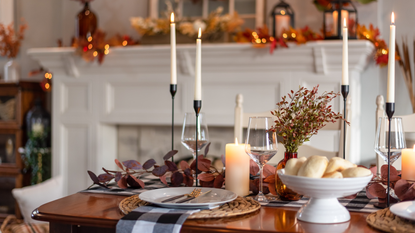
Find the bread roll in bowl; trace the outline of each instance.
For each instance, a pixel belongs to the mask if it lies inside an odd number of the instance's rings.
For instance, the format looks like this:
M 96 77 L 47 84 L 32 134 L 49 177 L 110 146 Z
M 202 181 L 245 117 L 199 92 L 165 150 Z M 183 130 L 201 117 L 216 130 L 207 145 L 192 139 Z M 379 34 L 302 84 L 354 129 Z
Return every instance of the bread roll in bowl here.
M 351 167 L 353 168 L 349 168 L 343 171 L 342 170 L 342 174 L 344 178 L 351 177 L 363 177 L 373 175 L 371 171 L 369 169 L 362 167 Z
M 347 168 L 356 167 L 356 165 L 342 158 L 336 157 L 332 157 L 329 161 L 325 173 L 332 173 L 338 171 L 336 172 L 341 172 Z
M 303 164 L 307 159 L 306 157 L 303 157 L 299 158 L 292 158 L 288 160 L 285 166 L 285 174 L 288 175 L 297 175 L 297 174 L 299 170 Z
M 297 175 L 300 176 L 315 178 L 321 178 L 323 175 L 326 169 L 328 164 L 328 160 L 327 157 L 323 156 L 314 155 L 310 157 L 303 163 L 303 164 L 299 170 Z
M 343 176 L 341 172 L 336 171 L 329 173 L 325 173 L 322 178 L 343 178 Z

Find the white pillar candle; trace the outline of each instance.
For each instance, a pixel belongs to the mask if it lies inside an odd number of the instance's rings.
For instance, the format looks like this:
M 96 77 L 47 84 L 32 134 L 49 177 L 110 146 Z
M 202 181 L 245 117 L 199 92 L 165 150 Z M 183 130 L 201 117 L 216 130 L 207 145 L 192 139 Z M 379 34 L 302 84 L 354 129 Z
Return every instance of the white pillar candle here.
M 170 35 L 171 54 L 171 77 L 170 84 L 177 84 L 177 78 L 176 51 L 176 33 L 174 17 L 174 13 L 171 13 Z
M 342 85 L 349 85 L 349 84 L 348 75 L 349 77 L 348 70 L 348 29 L 346 23 L 346 18 L 344 18 L 343 33 L 343 47 L 342 66 Z
M 388 71 L 387 92 L 387 98 L 386 102 L 389 103 L 394 103 L 395 101 L 395 27 L 394 18 L 394 14 L 392 11 L 391 18 L 390 32 L 389 47 L 388 67 Z
M 226 190 L 232 191 L 239 196 L 245 196 L 249 194 L 249 178 L 250 158 L 245 151 L 245 144 L 238 144 L 237 139 L 235 139 L 235 144 L 231 143 L 232 144 L 226 144 L 226 157 L 225 166 L 226 164 L 225 173 L 225 186 Z
M 201 28 L 199 28 L 198 38 L 196 40 L 196 50 L 195 69 L 195 87 L 194 100 L 202 100 L 201 85 Z
M 402 152 L 402 164 L 401 173 L 402 179 L 407 180 L 415 181 L 415 144 L 413 149 L 403 149 Z
M 289 30 L 290 28 L 290 16 L 286 15 L 276 15 L 276 30 L 276 37 L 280 37 L 282 34 L 284 30 Z

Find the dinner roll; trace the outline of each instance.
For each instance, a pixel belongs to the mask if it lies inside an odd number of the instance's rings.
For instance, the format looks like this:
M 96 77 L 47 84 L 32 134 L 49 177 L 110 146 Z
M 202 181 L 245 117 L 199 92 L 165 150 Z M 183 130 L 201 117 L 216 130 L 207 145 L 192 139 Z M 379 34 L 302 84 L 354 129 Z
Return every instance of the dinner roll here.
M 298 172 L 300 168 L 307 159 L 306 157 L 302 157 L 300 158 L 292 158 L 288 160 L 285 166 L 285 174 L 288 175 L 297 175 Z
M 342 171 L 342 174 L 344 178 L 351 177 L 362 177 L 372 175 L 372 173 L 369 169 L 362 167 L 351 167 L 353 168 L 344 169 L 346 170 Z
M 352 167 L 356 167 L 356 165 L 342 158 L 338 157 L 332 157 L 329 161 L 325 173 L 331 173 L 336 171 L 341 172 L 346 169 Z
M 343 178 L 343 176 L 341 172 L 340 172 L 334 171 L 336 172 L 329 173 L 325 173 L 322 178 Z
M 323 175 L 325 171 L 328 164 L 328 159 L 324 156 L 312 155 L 314 156 L 309 157 L 303 164 L 299 170 L 297 175 L 300 176 L 315 178 L 321 178 Z

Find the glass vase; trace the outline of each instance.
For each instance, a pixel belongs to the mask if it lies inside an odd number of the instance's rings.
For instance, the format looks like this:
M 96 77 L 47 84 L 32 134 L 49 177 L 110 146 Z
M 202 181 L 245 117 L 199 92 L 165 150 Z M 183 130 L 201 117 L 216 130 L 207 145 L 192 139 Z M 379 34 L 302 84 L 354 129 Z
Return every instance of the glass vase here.
M 19 81 L 20 77 L 19 72 L 19 66 L 17 62 L 13 59 L 10 59 L 4 66 L 4 78 L 3 78 L 5 82 L 15 82 Z
M 78 40 L 81 39 L 87 39 L 92 36 L 97 28 L 97 18 L 94 12 L 92 12 L 89 6 L 89 2 L 86 2 L 82 11 L 77 14 L 76 21 L 76 32 L 75 36 Z
M 278 176 L 277 172 L 275 175 L 275 180 L 276 190 L 281 200 L 288 201 L 296 201 L 301 199 L 302 197 L 303 196 L 299 194 L 288 188 L 281 180 Z M 297 152 L 285 152 L 284 154 L 284 158 L 279 162 L 277 166 L 277 170 L 285 168 L 287 161 L 292 158 L 297 158 Z

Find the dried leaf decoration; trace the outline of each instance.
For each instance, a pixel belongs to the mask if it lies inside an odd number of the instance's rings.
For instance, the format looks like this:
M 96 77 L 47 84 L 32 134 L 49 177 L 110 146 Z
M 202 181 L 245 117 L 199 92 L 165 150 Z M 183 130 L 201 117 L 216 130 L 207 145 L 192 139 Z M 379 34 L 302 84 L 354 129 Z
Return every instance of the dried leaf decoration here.
M 138 170 L 142 168 L 141 164 L 138 162 L 134 160 L 127 160 L 129 161 L 124 161 L 122 164 L 129 169 L 136 170 Z
M 3 56 L 10 58 L 15 58 L 17 55 L 19 51 L 21 44 L 21 42 L 24 38 L 24 32 L 27 28 L 27 24 L 22 20 L 22 24 L 19 27 L 19 31 L 15 32 L 14 28 L 14 24 L 13 22 L 10 24 L 6 26 L 5 25 L 0 23 L 0 55 Z
M 401 179 L 398 172 L 394 166 L 390 166 L 390 181 L 389 185 L 399 199 L 399 200 L 392 196 L 392 192 L 390 192 L 390 202 L 395 203 L 399 201 L 415 200 L 415 184 L 412 184 L 405 180 Z M 376 176 L 373 177 L 371 182 L 367 185 L 366 190 L 366 194 L 369 199 L 379 198 L 379 203 L 386 203 L 387 193 L 386 195 L 387 179 L 388 165 L 384 164 L 381 168 L 381 174 L 380 179 L 376 179 Z M 370 168 L 375 175 L 377 169 L 377 167 Z
M 340 93 L 330 92 L 325 92 L 318 96 L 318 92 L 319 84 L 310 90 L 304 87 L 300 87 L 300 89 L 295 92 L 293 90 L 285 96 L 282 97 L 282 101 L 277 103 L 277 109 L 271 112 L 275 117 L 275 124 L 273 128 L 283 140 L 281 141 L 287 152 L 297 152 L 299 147 L 305 142 L 309 141 L 312 136 L 318 133 L 318 131 L 326 125 L 326 123 L 333 123 L 339 120 L 344 120 L 340 112 L 334 112 L 330 103 L 333 99 L 340 95 Z

